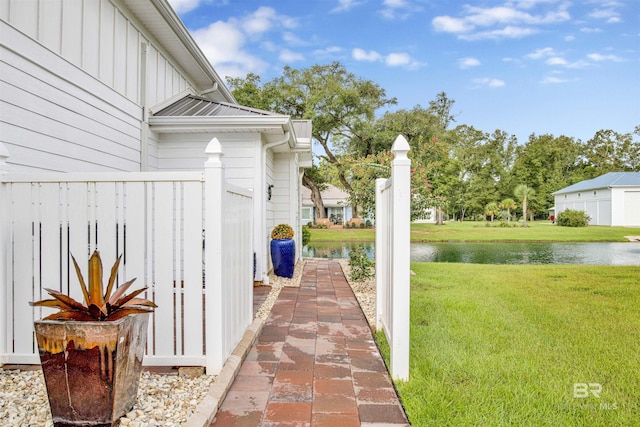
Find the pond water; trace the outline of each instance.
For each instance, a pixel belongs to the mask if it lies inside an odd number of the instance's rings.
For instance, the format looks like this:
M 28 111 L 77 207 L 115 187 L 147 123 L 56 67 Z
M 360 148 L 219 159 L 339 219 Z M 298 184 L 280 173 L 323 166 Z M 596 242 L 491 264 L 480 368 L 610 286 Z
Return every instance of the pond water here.
M 640 265 L 640 243 L 610 242 L 563 242 L 541 243 L 491 243 L 412 243 L 410 252 L 411 262 L 442 262 L 492 264 L 582 264 L 605 265 Z M 355 247 L 362 246 L 371 260 L 375 257 L 375 244 L 371 242 L 352 242 L 341 244 L 321 242 L 312 242 L 303 248 L 303 256 L 308 257 L 337 258 L 349 258 L 350 251 Z

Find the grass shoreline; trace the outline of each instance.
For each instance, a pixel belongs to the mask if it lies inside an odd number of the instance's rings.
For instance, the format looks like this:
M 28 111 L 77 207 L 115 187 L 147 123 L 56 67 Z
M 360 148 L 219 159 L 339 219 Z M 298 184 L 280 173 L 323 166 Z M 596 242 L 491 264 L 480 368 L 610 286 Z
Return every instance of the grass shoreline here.
M 449 222 L 440 226 L 433 224 L 411 224 L 411 231 L 410 240 L 414 243 L 479 243 L 483 242 L 498 243 L 541 243 L 564 242 L 630 242 L 625 236 L 640 236 L 640 228 L 592 226 L 575 228 L 569 227 L 562 227 L 546 222 L 533 222 L 529 227 L 525 228 L 520 225 L 516 227 L 500 227 L 483 225 L 491 223 L 473 222 Z M 375 229 L 311 229 L 311 242 L 375 242 Z

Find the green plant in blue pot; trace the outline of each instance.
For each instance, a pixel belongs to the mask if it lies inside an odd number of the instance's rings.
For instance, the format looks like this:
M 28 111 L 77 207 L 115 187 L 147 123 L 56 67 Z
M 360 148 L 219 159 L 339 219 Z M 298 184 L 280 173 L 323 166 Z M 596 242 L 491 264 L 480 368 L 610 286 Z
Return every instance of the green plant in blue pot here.
M 294 234 L 292 227 L 286 224 L 280 224 L 275 226 L 271 233 L 271 242 L 270 246 L 271 256 L 275 275 L 292 279 L 295 265 L 295 242 L 293 238 Z

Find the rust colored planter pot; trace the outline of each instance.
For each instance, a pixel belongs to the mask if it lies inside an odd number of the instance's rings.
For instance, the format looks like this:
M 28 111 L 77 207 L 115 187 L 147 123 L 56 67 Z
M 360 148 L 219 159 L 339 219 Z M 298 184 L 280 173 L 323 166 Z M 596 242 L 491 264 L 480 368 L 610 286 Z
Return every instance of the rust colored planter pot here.
M 136 399 L 146 340 L 149 314 L 133 314 L 115 321 L 95 322 L 61 321 L 38 320 L 34 322 L 40 357 L 53 419 L 55 427 L 76 426 L 112 426 L 133 407 Z

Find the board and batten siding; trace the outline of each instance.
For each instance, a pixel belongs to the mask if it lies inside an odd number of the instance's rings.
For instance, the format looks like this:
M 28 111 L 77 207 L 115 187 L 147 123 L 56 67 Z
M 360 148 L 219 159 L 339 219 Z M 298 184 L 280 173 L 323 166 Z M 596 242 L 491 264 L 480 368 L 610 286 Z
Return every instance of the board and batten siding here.
M 220 141 L 224 153 L 222 160 L 225 170 L 225 174 L 227 181 L 240 187 L 254 189 L 259 181 L 257 162 L 259 162 L 260 135 L 256 133 L 200 134 L 165 134 L 157 138 L 157 150 L 158 154 L 157 169 L 165 171 L 192 170 L 202 170 L 204 162 L 208 159 L 205 150 L 208 144 L 214 136 Z
M 44 1 L 0 0 L 0 85 L 1 99 L 0 137 L 11 154 L 8 162 L 12 171 L 20 172 L 39 171 L 137 171 L 141 169 L 141 131 L 144 105 L 152 106 L 193 87 L 153 39 L 119 2 L 107 0 L 50 0 Z M 154 141 L 150 140 L 148 152 L 155 153 Z M 146 93 L 140 89 L 145 81 Z

